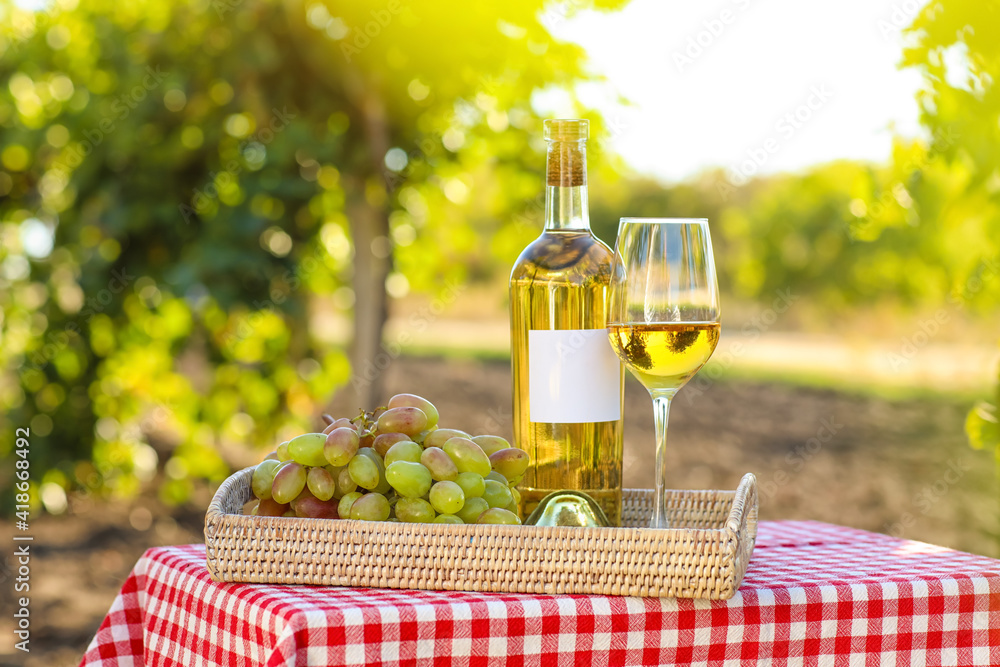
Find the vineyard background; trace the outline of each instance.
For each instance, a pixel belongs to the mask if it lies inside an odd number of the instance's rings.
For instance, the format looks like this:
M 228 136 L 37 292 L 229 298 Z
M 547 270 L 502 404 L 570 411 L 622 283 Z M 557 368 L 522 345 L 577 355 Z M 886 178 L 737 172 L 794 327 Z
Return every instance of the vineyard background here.
M 428 0 L 331 3 L 290 0 L 138 0 L 130 3 L 55 1 L 37 8 L 0 0 L 0 458 L 1 524 L 12 531 L 14 429 L 31 427 L 31 522 L 38 532 L 38 612 L 48 619 L 36 664 L 74 663 L 134 561 L 150 545 L 198 541 L 204 509 L 220 480 L 318 422 L 321 412 L 353 413 L 401 390 L 424 394 L 438 404 L 447 425 L 511 434 L 505 280 L 516 254 L 540 231 L 544 154 L 538 93 L 557 89 L 569 96 L 576 116 L 591 118 L 590 185 L 594 232 L 612 244 L 620 216 L 709 217 L 723 296 L 723 338 L 714 360 L 676 400 L 670 431 L 676 487 L 731 489 L 746 470 L 759 474 L 764 518 L 816 518 L 1000 557 L 997 345 L 1000 287 L 1000 6 L 996 1 L 935 0 L 907 20 L 899 68 L 921 75 L 919 135 L 897 135 L 884 161 L 837 160 L 789 173 L 749 176 L 719 166 L 668 183 L 630 168 L 608 141 L 620 128 L 578 99 L 579 85 L 597 81 L 583 48 L 553 36 L 551 4 L 527 0 L 474 9 Z M 644 487 L 653 432 L 647 396 L 628 381 L 626 484 Z M 619 0 L 562 4 L 565 15 L 622 10 Z M 0 614 L 0 634 L 10 631 L 9 614 Z M 10 562 L 0 564 L 0 581 L 10 578 Z

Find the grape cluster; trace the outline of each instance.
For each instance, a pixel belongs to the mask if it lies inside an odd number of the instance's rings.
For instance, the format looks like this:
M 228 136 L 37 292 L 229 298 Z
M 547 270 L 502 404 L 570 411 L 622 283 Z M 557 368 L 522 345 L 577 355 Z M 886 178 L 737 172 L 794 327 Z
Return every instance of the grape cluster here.
M 399 394 L 391 398 L 386 407 L 351 418 L 332 419 L 322 433 L 306 433 L 283 443 L 255 468 L 252 478 L 252 491 L 259 501 L 252 511 L 254 515 L 433 523 L 521 524 L 518 511 L 520 497 L 516 488 L 530 463 L 526 451 L 512 447 L 504 438 L 492 435 L 473 436 L 458 429 L 438 428 L 439 412 L 430 401 L 412 394 Z

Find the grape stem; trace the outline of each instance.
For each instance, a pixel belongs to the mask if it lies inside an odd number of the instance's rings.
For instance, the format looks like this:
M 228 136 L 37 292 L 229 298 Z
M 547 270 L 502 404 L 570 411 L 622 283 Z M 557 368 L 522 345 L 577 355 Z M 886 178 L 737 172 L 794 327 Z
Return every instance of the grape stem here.
M 375 422 L 373 418 L 374 412 L 370 412 L 360 409 L 360 414 L 349 421 L 356 424 L 359 423 L 365 429 L 369 431 Z

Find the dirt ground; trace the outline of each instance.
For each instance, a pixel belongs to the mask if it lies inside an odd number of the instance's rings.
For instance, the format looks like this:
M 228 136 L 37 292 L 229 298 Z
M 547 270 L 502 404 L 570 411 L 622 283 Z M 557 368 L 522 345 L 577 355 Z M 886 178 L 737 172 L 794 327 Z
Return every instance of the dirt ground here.
M 734 489 L 744 472 L 754 472 L 760 482 L 762 519 L 815 519 L 934 543 L 1000 558 L 1000 491 L 993 452 L 971 450 L 964 437 L 965 403 L 927 400 L 901 402 L 784 385 L 733 380 L 714 383 L 696 381 L 675 398 L 670 421 L 669 452 L 674 487 Z M 137 558 L 150 546 L 202 542 L 202 521 L 212 490 L 204 489 L 189 507 L 171 510 L 146 497 L 131 505 L 98 506 L 76 501 L 69 515 L 39 518 L 31 524 L 35 538 L 31 596 L 33 627 L 30 655 L 13 654 L 10 606 L 10 562 L 0 573 L 4 591 L 0 613 L 0 664 L 45 666 L 76 665 Z M 388 392 L 409 391 L 427 396 L 439 407 L 442 425 L 510 436 L 510 375 L 507 363 L 435 358 L 402 358 L 387 370 Z M 626 390 L 625 486 L 652 486 L 653 427 L 651 403 L 644 389 L 629 377 Z

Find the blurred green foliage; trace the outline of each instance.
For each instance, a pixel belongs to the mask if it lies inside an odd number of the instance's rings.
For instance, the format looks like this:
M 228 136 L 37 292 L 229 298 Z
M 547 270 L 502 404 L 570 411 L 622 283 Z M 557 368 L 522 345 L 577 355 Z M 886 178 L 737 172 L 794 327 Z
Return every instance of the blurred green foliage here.
M 942 286 L 926 279 L 926 274 L 904 271 L 901 266 L 919 256 L 920 247 L 932 241 L 918 235 L 888 231 L 876 242 L 863 242 L 854 229 L 858 219 L 853 213 L 888 179 L 887 168 L 845 161 L 814 167 L 803 173 L 761 177 L 737 187 L 729 174 L 717 169 L 666 190 L 654 181 L 637 180 L 609 195 L 595 195 L 594 214 L 598 233 L 613 239 L 617 223 L 616 212 L 627 211 L 629 215 L 656 217 L 667 211 L 675 217 L 707 217 L 711 223 L 720 284 L 734 301 L 770 301 L 779 290 L 791 289 L 798 295 L 807 297 L 830 315 L 824 322 L 850 311 L 888 299 L 898 304 L 918 304 L 942 297 Z
M 839 161 L 812 167 L 800 173 L 763 176 L 737 186 L 729 173 L 715 169 L 668 188 L 655 181 L 639 177 L 627 179 L 616 188 L 596 191 L 591 198 L 595 231 L 606 240 L 613 243 L 620 215 L 641 216 L 706 217 L 710 220 L 720 285 L 732 302 L 768 302 L 781 290 L 791 289 L 812 305 L 813 329 L 820 330 L 842 319 L 849 327 L 857 322 L 848 316 L 888 305 L 899 314 L 914 313 L 945 306 L 966 308 L 971 315 L 992 311 L 1000 286 L 988 280 L 1000 271 L 1000 258 L 993 252 L 994 242 L 976 238 L 970 243 L 957 243 L 955 226 L 942 223 L 942 209 L 954 205 L 951 198 L 962 196 L 949 178 L 950 169 L 933 141 L 896 139 L 891 163 L 884 165 Z M 986 275 L 985 284 L 969 283 Z M 801 319 L 784 326 L 804 325 Z
M 973 287 L 983 284 L 994 310 L 998 293 L 996 264 L 1000 259 L 1000 87 L 1000 5 L 997 1 L 950 0 L 930 3 L 918 16 L 907 32 L 916 43 L 904 53 L 904 65 L 917 68 L 922 74 L 925 86 L 919 97 L 923 125 L 936 134 L 947 132 L 956 138 L 942 149 L 943 164 L 937 176 L 939 188 L 934 199 L 922 203 L 928 215 L 933 215 L 940 230 L 939 239 L 946 257 Z M 999 378 L 994 401 L 975 406 L 968 416 L 967 432 L 974 447 L 993 447 L 1000 462 L 1000 425 L 996 408 L 1000 403 L 1000 382 Z M 985 280 L 983 266 L 991 263 L 994 267 Z
M 0 456 L 10 456 L 15 427 L 31 425 L 33 480 L 44 484 L 127 495 L 152 482 L 167 500 L 183 501 L 197 479 L 220 480 L 249 448 L 267 451 L 279 441 L 314 426 L 324 403 L 351 373 L 344 350 L 329 344 L 323 322 L 311 316 L 318 302 L 349 317 L 355 307 L 351 280 L 357 252 L 395 256 L 387 282 L 398 296 L 411 289 L 433 293 L 448 281 L 501 270 L 538 230 L 508 224 L 538 192 L 544 158 L 539 119 L 528 104 L 534 90 L 584 79 L 580 48 L 553 40 L 541 22 L 542 2 L 528 0 L 486 6 L 419 0 L 335 3 L 265 0 L 61 1 L 34 13 L 5 0 L 0 7 L 0 270 Z M 388 235 L 354 249 L 348 211 L 369 209 L 388 219 Z M 6 487 L 12 465 L 0 472 Z
M 352 316 L 368 305 L 357 301 L 359 258 L 388 257 L 385 281 L 373 273 L 376 294 L 434 293 L 459 281 L 503 279 L 515 255 L 539 232 L 543 200 L 541 121 L 530 102 L 535 91 L 586 79 L 583 53 L 546 32 L 564 11 L 535 0 L 483 5 L 429 0 L 395 0 L 342 3 L 288 0 L 60 1 L 35 13 L 0 0 L 0 208 L 0 458 L 10 455 L 15 427 L 31 425 L 33 479 L 56 486 L 127 495 L 150 483 L 172 502 L 186 499 L 197 479 L 219 480 L 251 449 L 263 451 L 313 425 L 326 400 L 351 377 L 347 352 L 329 341 L 329 312 Z M 719 169 L 670 187 L 624 172 L 614 156 L 601 153 L 606 130 L 598 113 L 577 106 L 591 121 L 591 203 L 595 232 L 612 244 L 620 215 L 709 217 L 721 283 L 735 301 L 768 303 L 786 288 L 813 304 L 816 327 L 827 327 L 855 309 L 889 304 L 898 310 L 957 307 L 973 312 L 994 311 L 1000 288 L 997 226 L 1000 185 L 1000 13 L 995 2 L 932 1 L 911 26 L 903 65 L 920 69 L 927 83 L 919 98 L 926 137 L 896 140 L 890 160 L 883 166 L 844 161 L 744 182 Z M 970 412 L 967 430 L 975 446 L 1000 446 L 995 400 Z M 358 223 L 374 213 L 386 229 L 357 248 Z M 612 10 L 620 0 L 599 0 L 589 5 Z

